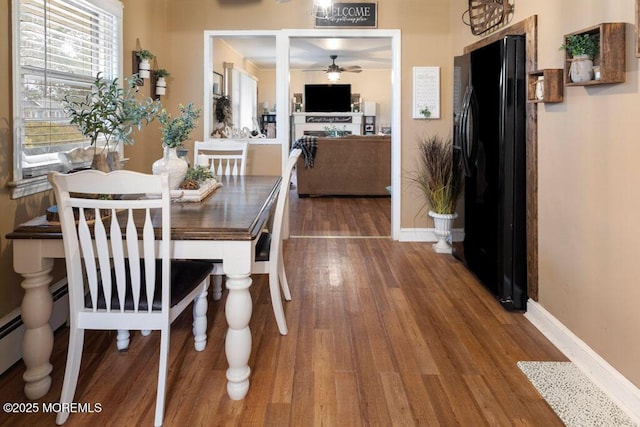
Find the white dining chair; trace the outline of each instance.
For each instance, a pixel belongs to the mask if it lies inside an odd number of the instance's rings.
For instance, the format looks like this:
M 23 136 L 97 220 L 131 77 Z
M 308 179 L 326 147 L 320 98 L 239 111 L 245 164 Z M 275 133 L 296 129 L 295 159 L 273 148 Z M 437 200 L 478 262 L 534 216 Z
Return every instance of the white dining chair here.
M 252 274 L 268 274 L 271 300 L 272 306 L 279 331 L 283 335 L 289 334 L 281 296 L 281 291 L 287 301 L 292 300 L 284 266 L 283 249 L 283 235 L 282 230 L 284 225 L 285 211 L 290 191 L 290 182 L 294 167 L 302 152 L 299 148 L 291 151 L 284 169 L 278 195 L 271 231 L 263 231 L 256 244 L 255 260 L 252 265 Z
M 160 352 L 154 424 L 159 427 L 163 423 L 169 344 L 170 324 L 193 302 L 193 331 L 196 351 L 203 351 L 207 342 L 207 290 L 211 264 L 202 262 L 171 260 L 171 234 L 170 193 L 167 175 L 151 175 L 121 170 L 105 173 L 93 169 L 70 174 L 51 173 L 48 177 L 54 189 L 62 231 L 69 291 L 70 321 L 69 346 L 60 402 L 62 408 L 69 408 L 74 399 L 80 369 L 85 329 L 108 330 L 160 330 Z M 57 413 L 56 424 L 63 424 L 71 414 L 65 411 Z M 157 222 L 161 227 L 158 231 L 151 222 Z M 135 387 L 135 376 L 130 376 L 132 382 L 131 387 Z
M 236 176 L 245 175 L 246 169 L 248 146 L 248 142 L 219 139 L 211 139 L 203 141 L 195 141 L 194 146 L 194 164 L 209 168 L 212 173 L 217 176 Z M 222 296 L 222 281 L 223 273 L 221 260 L 211 260 L 213 267 L 212 276 L 213 280 L 212 289 L 212 296 L 214 300 L 220 300 Z
M 198 141 L 194 142 L 194 164 L 197 165 L 207 167 L 217 176 L 232 176 L 245 175 L 246 169 L 248 147 L 248 143 L 243 141 L 226 141 L 222 139 L 215 140 Z

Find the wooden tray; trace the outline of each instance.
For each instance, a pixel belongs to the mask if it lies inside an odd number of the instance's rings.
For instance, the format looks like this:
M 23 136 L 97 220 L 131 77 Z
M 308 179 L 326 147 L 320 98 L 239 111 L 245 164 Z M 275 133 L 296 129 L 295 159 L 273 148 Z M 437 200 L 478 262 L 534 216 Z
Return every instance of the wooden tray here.
M 193 190 L 184 190 L 180 189 L 171 191 L 171 195 L 172 201 L 177 202 L 199 202 L 203 200 L 211 194 L 218 188 L 222 186 L 214 177 L 204 182 L 199 189 Z

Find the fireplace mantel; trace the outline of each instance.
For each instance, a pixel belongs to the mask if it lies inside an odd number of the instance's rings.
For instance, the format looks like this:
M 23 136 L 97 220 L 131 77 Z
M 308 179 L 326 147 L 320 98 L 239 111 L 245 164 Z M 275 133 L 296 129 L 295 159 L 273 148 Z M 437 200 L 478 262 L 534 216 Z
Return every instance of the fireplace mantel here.
M 362 135 L 363 112 L 360 112 L 306 112 L 302 113 L 293 113 L 293 130 L 294 140 L 310 132 L 313 133 L 323 131 L 329 126 L 334 126 L 339 130 L 343 130 L 354 135 Z

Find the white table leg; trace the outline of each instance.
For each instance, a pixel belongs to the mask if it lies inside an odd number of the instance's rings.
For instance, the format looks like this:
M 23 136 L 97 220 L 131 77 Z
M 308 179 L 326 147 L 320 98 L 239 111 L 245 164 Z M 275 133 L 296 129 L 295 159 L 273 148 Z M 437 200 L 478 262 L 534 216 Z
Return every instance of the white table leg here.
M 252 302 L 249 290 L 252 281 L 249 273 L 244 275 L 227 275 L 226 285 L 229 292 L 226 302 L 225 314 L 229 327 L 225 342 L 225 351 L 229 366 L 226 373 L 227 381 L 227 390 L 229 397 L 233 400 L 240 400 L 245 397 L 249 389 L 249 382 L 250 370 L 248 363 L 251 351 L 252 341 L 249 323 L 252 312 Z
M 25 383 L 24 391 L 27 398 L 35 400 L 41 398 L 49 391 L 51 384 L 51 376 L 52 366 L 49 361 L 53 347 L 53 333 L 49 322 L 53 308 L 53 299 L 49 287 L 52 277 L 49 269 L 33 273 L 22 273 L 24 279 L 21 285 L 25 291 L 21 307 L 21 314 L 25 329 L 23 340 L 23 360 L 26 366 L 26 370 L 23 376 Z

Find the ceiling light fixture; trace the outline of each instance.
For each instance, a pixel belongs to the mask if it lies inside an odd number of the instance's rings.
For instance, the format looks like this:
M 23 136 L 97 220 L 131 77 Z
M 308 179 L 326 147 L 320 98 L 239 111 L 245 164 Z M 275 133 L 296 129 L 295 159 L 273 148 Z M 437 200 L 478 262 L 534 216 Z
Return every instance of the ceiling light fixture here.
M 328 80 L 332 82 L 335 82 L 340 80 L 341 74 L 339 71 L 328 71 L 327 74 Z
M 313 0 L 312 15 L 317 18 L 321 18 L 326 19 L 331 17 L 333 13 L 333 0 Z
M 332 60 L 332 64 L 329 65 L 326 71 L 327 77 L 329 81 L 334 82 L 339 81 L 340 79 L 341 74 L 341 70 L 339 66 L 335 64 L 335 60 L 337 57 L 337 55 L 331 55 L 330 57 Z

